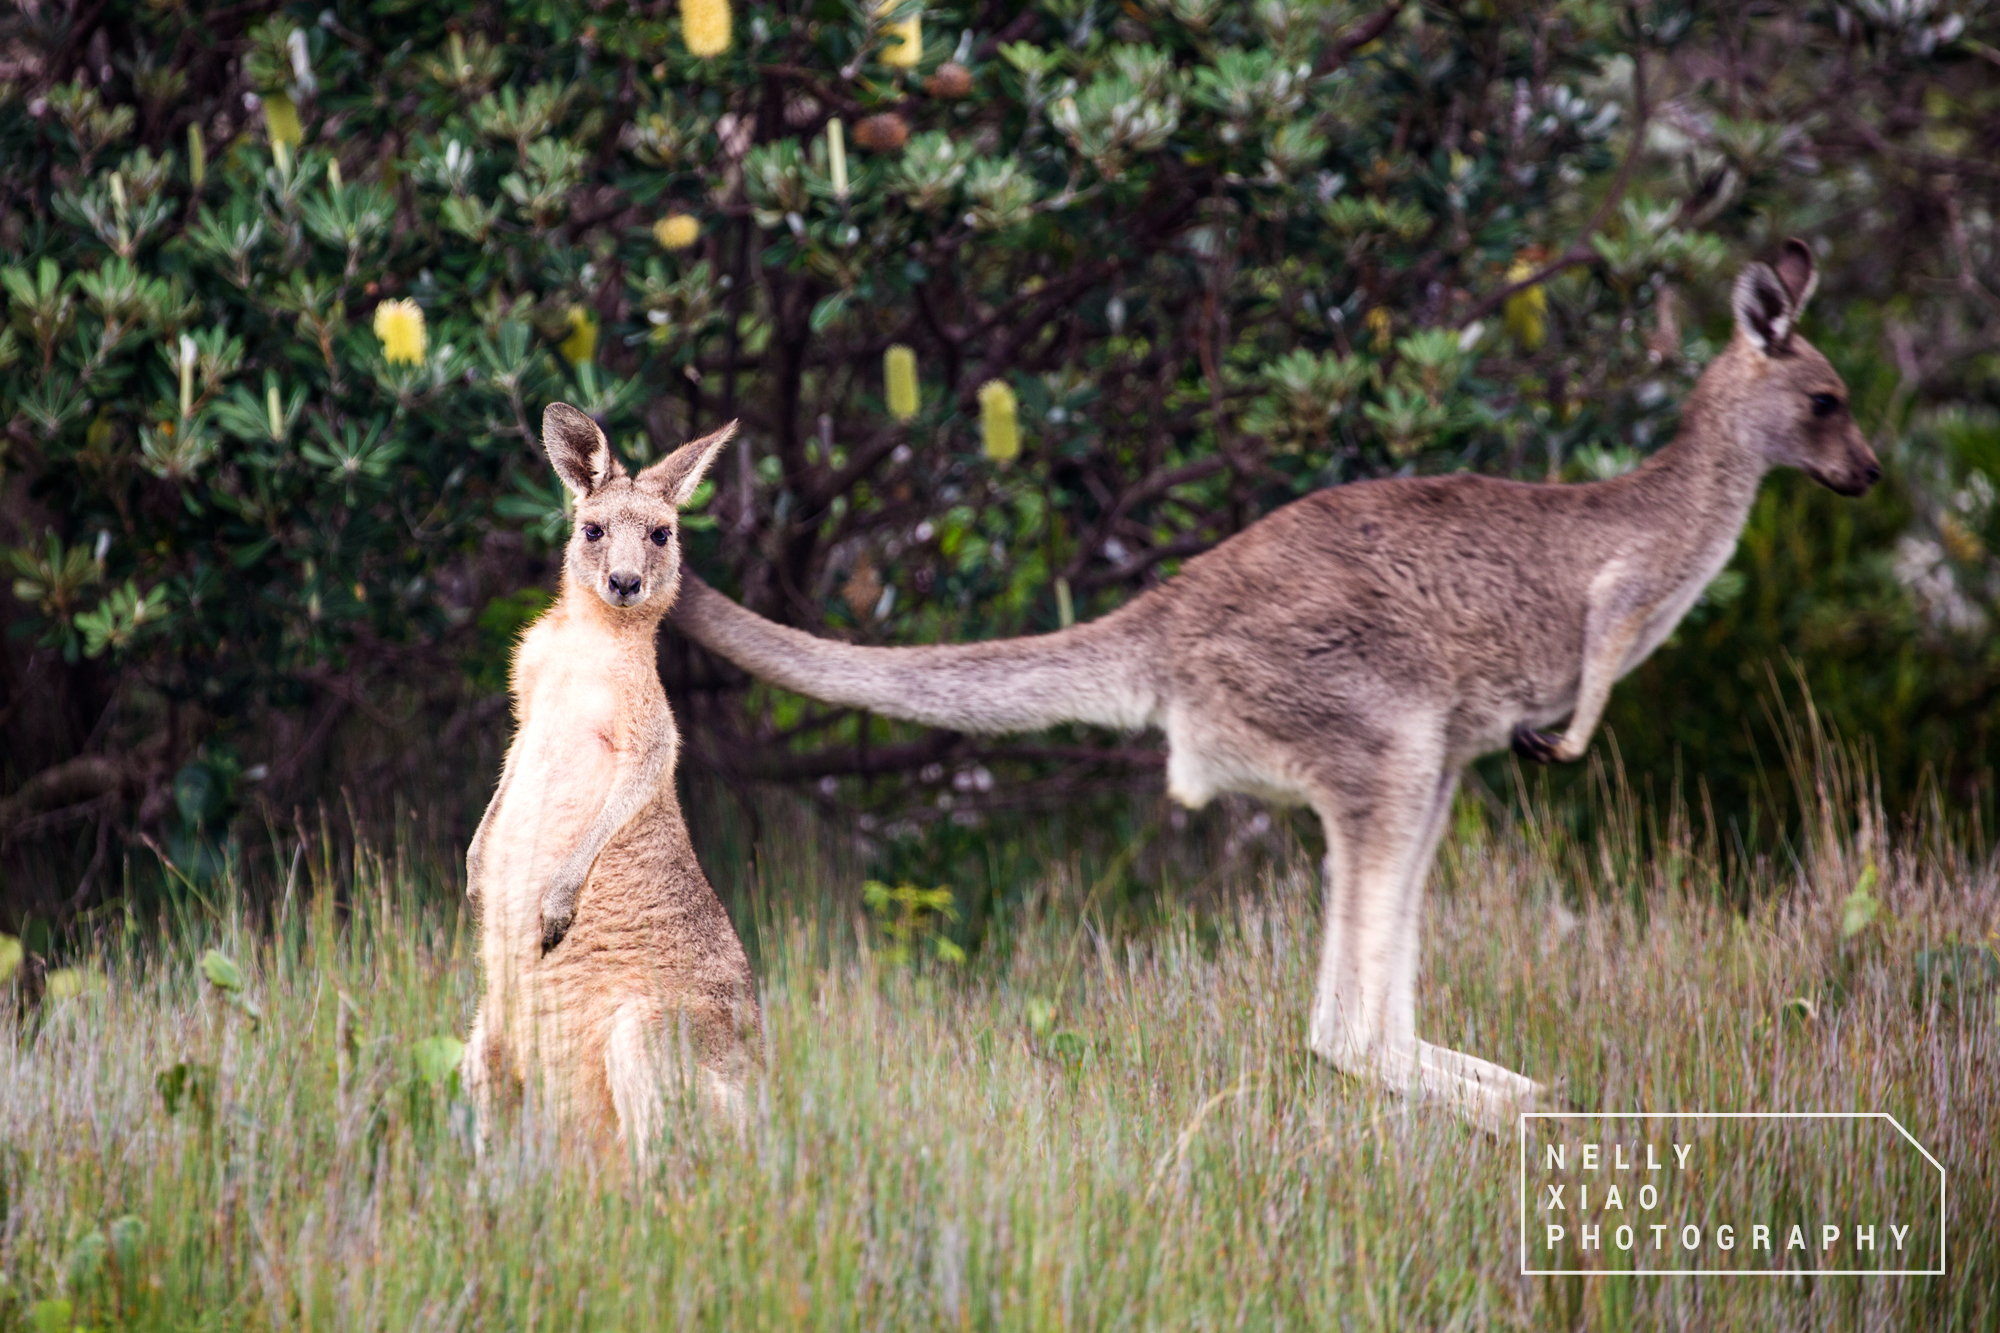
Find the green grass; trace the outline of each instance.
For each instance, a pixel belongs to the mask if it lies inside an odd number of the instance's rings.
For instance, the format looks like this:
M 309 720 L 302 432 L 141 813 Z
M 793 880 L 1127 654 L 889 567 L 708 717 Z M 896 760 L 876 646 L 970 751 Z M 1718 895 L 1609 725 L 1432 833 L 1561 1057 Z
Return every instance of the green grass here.
M 420 1042 L 466 1030 L 476 986 L 473 942 L 447 862 L 310 849 L 265 922 L 204 912 L 97 946 L 102 990 L 45 1004 L 0 1038 L 0 1328 L 636 1329 L 689 1327 L 1993 1328 L 2000 1319 L 2000 1198 L 1995 1189 L 1997 997 L 1977 953 L 2000 923 L 1994 863 L 1966 856 L 1945 817 L 1888 834 L 1848 763 L 1824 754 L 1801 777 L 1810 817 L 1784 866 L 1730 859 L 1703 819 L 1638 810 L 1613 791 L 1602 835 L 1579 845 L 1559 810 L 1503 819 L 1468 799 L 1447 842 L 1428 907 L 1420 1027 L 1425 1036 L 1557 1081 L 1582 1109 L 1889 1110 L 1950 1170 L 1950 1271 L 1932 1278 L 1522 1278 L 1515 1242 L 1516 1147 L 1327 1071 L 1305 1053 L 1305 1020 L 1317 935 L 1317 877 L 1303 852 L 1237 878 L 1205 908 L 1130 919 L 1098 910 L 1090 878 L 1058 858 L 978 955 L 957 968 L 890 961 L 890 936 L 862 916 L 860 884 L 799 817 L 771 820 L 760 851 L 764 877 L 739 910 L 760 964 L 768 1063 L 745 1139 L 680 1113 L 651 1176 L 575 1156 L 530 1121 L 515 1122 L 484 1166 L 474 1163 L 463 1104 L 424 1074 Z M 1763 1185 L 1807 1180 L 1827 1164 L 1777 1150 Z M 234 999 L 199 964 L 211 947 L 238 963 L 245 983 Z M 160 1081 L 180 1066 L 178 1110 L 169 1115 Z M 1889 1168 L 1869 1186 L 1893 1195 L 1910 1181 Z

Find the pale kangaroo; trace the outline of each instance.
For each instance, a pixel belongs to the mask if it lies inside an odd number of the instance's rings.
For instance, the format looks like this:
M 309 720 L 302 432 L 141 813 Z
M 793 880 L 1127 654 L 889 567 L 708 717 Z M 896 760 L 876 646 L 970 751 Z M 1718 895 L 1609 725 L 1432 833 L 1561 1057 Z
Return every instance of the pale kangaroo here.
M 485 995 L 463 1059 L 462 1076 L 479 1111 L 483 1143 L 497 1099 L 515 1099 L 533 1078 L 561 1122 L 602 1143 L 618 1138 L 642 1158 L 658 1129 L 669 1091 L 691 1074 L 701 1103 L 739 1121 L 761 1026 L 746 954 L 694 854 L 673 787 L 679 737 L 657 675 L 655 633 L 681 583 L 676 514 L 735 427 L 733 423 L 629 477 L 594 422 L 573 407 L 553 403 L 543 415 L 543 445 L 576 504 L 559 597 L 520 639 L 511 681 L 517 726 L 497 788 L 467 852 L 468 893 L 480 913 Z
M 1341 1069 L 1437 1097 L 1490 1127 L 1541 1097 L 1541 1086 L 1492 1063 L 1417 1040 L 1415 995 L 1422 888 L 1464 764 L 1508 744 L 1538 762 L 1582 757 L 1613 683 L 1663 641 L 1730 556 L 1764 473 L 1794 465 L 1842 495 L 1860 495 L 1880 476 L 1877 462 L 1849 415 L 1844 384 L 1822 355 L 1792 332 L 1817 279 L 1809 249 L 1792 240 L 1773 267 L 1751 263 L 1734 287 L 1735 337 L 1688 397 L 1679 436 L 1633 473 L 1587 485 L 1536 485 L 1469 475 L 1370 481 L 1323 490 L 1275 511 L 1103 619 L 1044 636 L 956 646 L 872 649 L 829 642 L 764 621 L 691 578 L 673 615 L 683 632 L 763 679 L 819 699 L 942 727 L 992 734 L 1076 721 L 1127 729 L 1158 725 L 1167 736 L 1169 795 L 1194 807 L 1227 790 L 1311 805 L 1326 831 L 1324 943 L 1308 1030 L 1311 1049 Z M 1560 738 L 1538 730 L 1569 717 Z

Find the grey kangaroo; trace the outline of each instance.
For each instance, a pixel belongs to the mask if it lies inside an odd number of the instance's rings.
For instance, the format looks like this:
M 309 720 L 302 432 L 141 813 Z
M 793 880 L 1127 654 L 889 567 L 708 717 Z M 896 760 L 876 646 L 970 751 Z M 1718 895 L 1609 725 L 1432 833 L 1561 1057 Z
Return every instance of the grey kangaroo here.
M 1168 794 L 1192 808 L 1227 790 L 1312 807 L 1327 837 L 1323 950 L 1309 1024 L 1310 1048 L 1342 1070 L 1443 1101 L 1490 1129 L 1543 1099 L 1543 1086 L 1489 1062 L 1417 1039 L 1415 997 L 1422 890 L 1464 764 L 1507 745 L 1537 763 L 1581 758 L 1615 681 L 1659 646 L 1730 557 L 1765 472 L 1792 465 L 1843 496 L 1860 496 L 1881 474 L 1849 411 L 1845 385 L 1823 356 L 1793 331 L 1817 278 L 1810 249 L 1793 239 L 1772 265 L 1750 263 L 1734 286 L 1735 336 L 1688 396 L 1678 437 L 1633 472 L 1597 483 L 1544 486 L 1470 475 L 1375 480 L 1322 490 L 1281 508 L 1186 565 L 1178 576 L 1098 620 L 1044 636 L 953 646 L 873 649 L 829 642 L 762 620 L 689 576 L 672 618 L 687 635 L 761 678 L 818 699 L 941 727 L 995 734 L 1075 721 L 1127 729 L 1158 725 L 1168 739 Z M 1560 736 L 1540 730 L 1568 717 Z
M 657 675 L 655 634 L 681 580 L 677 514 L 735 428 L 734 423 L 629 476 L 592 419 L 565 403 L 545 409 L 542 444 L 575 502 L 575 525 L 565 551 L 560 595 L 517 644 L 511 680 L 517 727 L 494 795 L 467 851 L 468 893 L 479 910 L 485 994 L 464 1054 L 462 1076 L 478 1111 L 483 1143 L 498 1101 L 514 1099 L 537 1074 L 562 1120 L 606 1147 L 619 1141 L 643 1161 L 662 1122 L 668 1088 L 689 1075 L 701 1104 L 740 1123 L 762 1026 L 746 956 L 693 851 L 673 785 L 679 738 Z

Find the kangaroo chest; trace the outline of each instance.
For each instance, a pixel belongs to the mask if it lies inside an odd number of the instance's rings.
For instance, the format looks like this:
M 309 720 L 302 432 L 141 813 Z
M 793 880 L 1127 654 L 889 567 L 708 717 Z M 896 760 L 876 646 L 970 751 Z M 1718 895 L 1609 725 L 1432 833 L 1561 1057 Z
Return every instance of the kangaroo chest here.
M 1715 578 L 1724 570 L 1735 550 L 1741 525 L 1732 525 L 1676 560 L 1662 560 L 1655 571 L 1660 583 L 1652 610 L 1620 671 L 1621 675 L 1635 668 L 1665 641 Z
M 573 635 L 552 635 L 539 642 L 533 634 L 523 646 L 516 684 L 522 718 L 508 756 L 512 774 L 495 816 L 488 859 L 498 895 L 514 900 L 526 914 L 538 910 L 539 897 L 556 865 L 577 845 L 606 802 L 616 779 L 621 750 L 633 719 L 620 690 L 606 676 L 590 644 L 573 642 Z

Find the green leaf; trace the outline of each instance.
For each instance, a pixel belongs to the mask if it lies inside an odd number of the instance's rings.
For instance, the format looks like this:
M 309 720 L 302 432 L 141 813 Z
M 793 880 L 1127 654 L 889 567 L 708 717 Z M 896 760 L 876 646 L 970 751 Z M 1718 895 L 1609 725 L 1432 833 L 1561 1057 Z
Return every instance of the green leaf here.
M 210 983 L 219 989 L 232 994 L 240 994 L 244 986 L 244 977 L 238 965 L 231 959 L 217 950 L 209 949 L 201 959 L 201 969 Z
M 1850 940 L 1867 929 L 1877 921 L 1880 911 L 1880 905 L 1871 892 L 1877 880 L 1877 868 L 1871 861 L 1861 875 L 1854 890 L 1846 899 L 1843 905 L 1841 936 L 1843 941 Z
M 45 995 L 50 1001 L 60 1001 L 101 993 L 105 988 L 105 979 L 101 973 L 91 968 L 78 966 L 55 969 L 46 974 Z
M 73 1305 L 69 1300 L 49 1299 L 38 1302 L 29 1309 L 29 1324 L 36 1333 L 73 1333 Z
M 815 333 L 823 332 L 839 318 L 845 307 L 847 300 L 847 293 L 836 293 L 823 298 L 817 302 L 810 316 L 810 328 Z
M 1879 912 L 1879 904 L 1874 898 L 1858 890 L 1845 900 L 1843 907 L 1841 934 L 1843 940 L 1848 940 L 1868 929 L 1877 919 Z
M 101 1274 L 109 1246 L 103 1231 L 93 1229 L 78 1240 L 66 1260 L 67 1287 L 72 1291 L 86 1288 Z
M 420 1077 L 434 1089 L 443 1089 L 457 1072 L 465 1049 L 464 1043 L 450 1035 L 438 1035 L 415 1043 L 410 1050 Z

